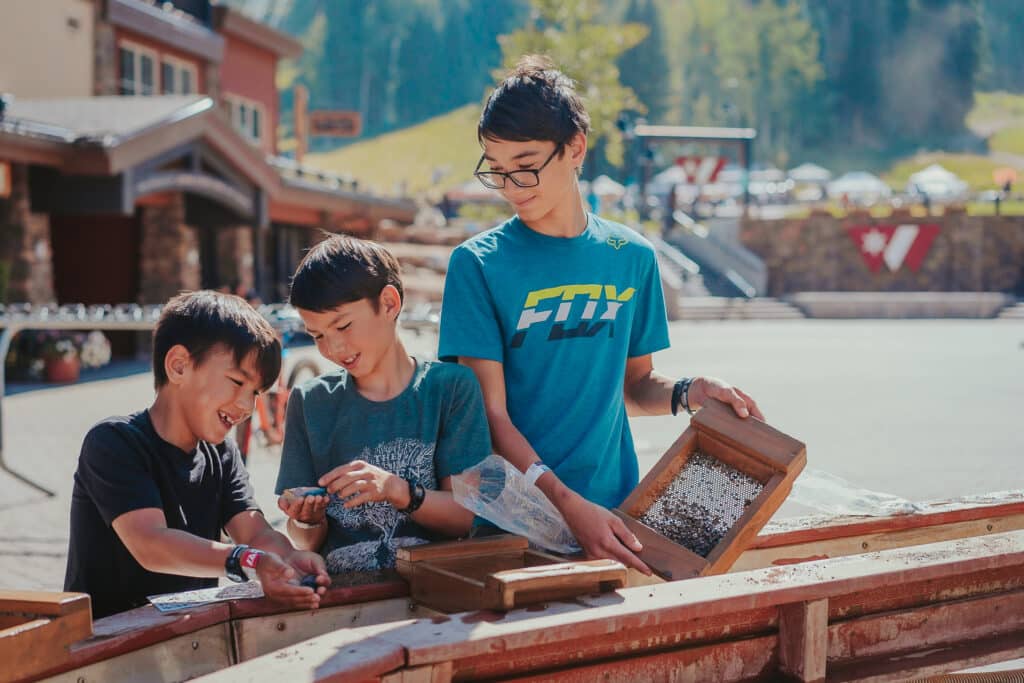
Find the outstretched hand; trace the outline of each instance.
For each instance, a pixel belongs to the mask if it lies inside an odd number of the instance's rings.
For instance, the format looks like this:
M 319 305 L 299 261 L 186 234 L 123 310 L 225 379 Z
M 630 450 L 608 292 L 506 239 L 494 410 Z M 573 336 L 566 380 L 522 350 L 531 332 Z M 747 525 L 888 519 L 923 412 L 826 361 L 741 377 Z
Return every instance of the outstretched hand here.
M 269 599 L 296 609 L 315 609 L 319 607 L 320 597 L 330 581 L 325 569 L 322 558 L 319 558 L 320 567 L 324 567 L 323 572 L 307 571 L 316 565 L 316 562 L 306 557 L 296 557 L 296 555 L 308 556 L 314 554 L 298 551 L 290 555 L 287 563 L 275 553 L 265 552 L 256 567 L 256 574 L 265 594 Z M 315 590 L 298 584 L 300 570 L 303 573 L 322 573 L 324 583 L 318 574 L 319 587 Z
M 622 520 L 606 509 L 585 499 L 574 493 L 567 503 L 561 507 L 561 511 L 567 523 L 586 554 L 589 558 L 617 560 L 625 566 L 634 568 L 646 575 L 651 575 L 651 570 L 634 554 L 642 551 L 643 547 L 637 538 L 625 525 Z

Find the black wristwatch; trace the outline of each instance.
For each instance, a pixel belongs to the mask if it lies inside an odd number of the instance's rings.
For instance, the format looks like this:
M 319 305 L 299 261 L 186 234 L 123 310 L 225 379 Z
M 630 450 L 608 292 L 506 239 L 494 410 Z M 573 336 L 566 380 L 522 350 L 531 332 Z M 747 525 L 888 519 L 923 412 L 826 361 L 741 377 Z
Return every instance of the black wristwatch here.
M 405 508 L 399 511 L 406 514 L 411 514 L 420 508 L 424 501 L 426 492 L 424 487 L 420 483 L 414 479 L 408 479 L 408 484 L 410 500 L 409 505 Z
M 248 545 L 236 545 L 228 556 L 225 562 L 225 569 L 226 575 L 231 581 L 240 583 L 248 580 L 242 570 L 240 562 L 240 557 L 243 552 L 248 549 Z

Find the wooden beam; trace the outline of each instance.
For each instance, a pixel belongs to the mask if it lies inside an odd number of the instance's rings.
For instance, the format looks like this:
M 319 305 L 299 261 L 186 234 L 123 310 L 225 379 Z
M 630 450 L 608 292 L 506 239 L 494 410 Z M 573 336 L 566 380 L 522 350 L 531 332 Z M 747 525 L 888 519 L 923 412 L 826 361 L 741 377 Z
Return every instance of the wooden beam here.
M 784 605 L 779 608 L 779 666 L 782 672 L 804 682 L 816 682 L 825 680 L 829 642 L 828 631 L 828 599 Z

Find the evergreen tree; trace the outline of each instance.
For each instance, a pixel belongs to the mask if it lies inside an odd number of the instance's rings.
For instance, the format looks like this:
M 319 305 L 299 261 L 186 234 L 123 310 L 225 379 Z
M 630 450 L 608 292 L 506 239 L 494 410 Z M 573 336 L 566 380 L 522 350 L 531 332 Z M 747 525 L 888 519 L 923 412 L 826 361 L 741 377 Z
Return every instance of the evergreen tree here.
M 652 123 L 663 123 L 665 115 L 669 108 L 670 76 L 670 67 L 665 53 L 664 34 L 659 10 L 652 0 L 632 0 L 625 15 L 625 22 L 642 25 L 648 27 L 648 33 L 645 39 L 633 48 L 623 53 L 618 62 L 622 83 L 633 90 L 646 108 L 648 121 Z

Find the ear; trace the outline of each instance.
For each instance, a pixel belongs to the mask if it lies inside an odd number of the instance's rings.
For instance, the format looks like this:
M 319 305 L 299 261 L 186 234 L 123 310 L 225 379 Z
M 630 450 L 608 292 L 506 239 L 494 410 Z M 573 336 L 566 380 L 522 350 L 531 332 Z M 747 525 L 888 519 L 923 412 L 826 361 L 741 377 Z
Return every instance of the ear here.
M 180 344 L 171 347 L 166 354 L 164 358 L 164 369 L 170 384 L 179 384 L 186 378 L 192 367 L 192 358 L 186 347 Z
M 402 299 L 396 287 L 389 284 L 382 289 L 379 300 L 379 304 L 391 320 L 397 319 L 402 307 Z
M 574 168 L 579 169 L 583 164 L 587 150 L 587 137 L 585 133 L 578 133 L 566 144 L 569 151 L 569 156 Z

